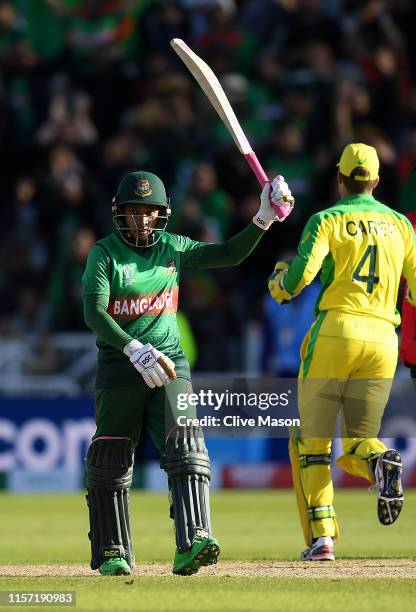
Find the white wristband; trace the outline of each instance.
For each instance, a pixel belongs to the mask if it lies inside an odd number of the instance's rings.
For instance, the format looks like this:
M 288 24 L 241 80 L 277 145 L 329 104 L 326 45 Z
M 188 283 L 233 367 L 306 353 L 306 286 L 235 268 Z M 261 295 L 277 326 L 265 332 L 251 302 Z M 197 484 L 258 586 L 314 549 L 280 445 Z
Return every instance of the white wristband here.
M 260 217 L 258 213 L 253 217 L 253 219 L 252 220 L 254 224 L 264 231 L 269 229 L 273 222 L 273 220 L 269 221 L 265 221 Z
M 141 342 L 136 339 L 132 339 L 123 349 L 123 353 L 130 358 L 133 354 L 134 352 L 138 350 L 144 346 Z

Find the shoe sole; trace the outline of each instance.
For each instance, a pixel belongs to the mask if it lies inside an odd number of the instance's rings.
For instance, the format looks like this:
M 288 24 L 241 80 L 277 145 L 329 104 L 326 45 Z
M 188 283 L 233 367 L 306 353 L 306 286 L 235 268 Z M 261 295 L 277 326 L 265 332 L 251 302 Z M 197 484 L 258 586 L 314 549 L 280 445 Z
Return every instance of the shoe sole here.
M 104 576 L 114 576 L 125 575 L 123 576 L 130 575 L 131 573 L 131 572 L 124 570 L 119 570 L 115 572 L 103 572 L 99 570 L 99 573 Z
M 210 543 L 205 547 L 198 553 L 194 559 L 194 563 L 196 562 L 201 566 L 207 566 L 212 565 L 217 563 L 220 553 L 220 549 L 218 544 Z
M 301 561 L 335 561 L 335 556 L 332 551 L 316 553 L 311 553 L 311 548 L 307 548 L 301 555 Z
M 379 521 L 383 526 L 388 526 L 394 523 L 399 516 L 403 506 L 403 491 L 401 483 L 402 465 L 400 454 L 394 450 L 390 450 L 383 453 L 382 464 L 380 469 L 383 486 L 379 492 L 377 508 Z
M 219 545 L 212 542 L 210 542 L 201 550 L 197 554 L 192 560 L 192 564 L 184 568 L 174 571 L 172 572 L 176 575 L 189 576 L 197 573 L 200 567 L 212 565 L 217 563 L 220 552 Z
M 317 555 L 313 555 L 307 560 L 312 561 L 333 561 L 336 559 L 335 558 L 334 554 L 326 553 L 327 554 Z
M 301 560 L 309 562 L 310 561 L 334 561 L 336 556 L 332 553 L 324 553 L 322 554 L 306 556 L 301 556 Z

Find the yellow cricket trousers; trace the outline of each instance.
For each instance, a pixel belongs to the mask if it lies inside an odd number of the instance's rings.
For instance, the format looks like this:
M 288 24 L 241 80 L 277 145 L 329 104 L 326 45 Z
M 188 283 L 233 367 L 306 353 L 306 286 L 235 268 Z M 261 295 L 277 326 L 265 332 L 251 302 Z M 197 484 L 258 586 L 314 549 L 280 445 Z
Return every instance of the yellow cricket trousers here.
M 340 311 L 331 310 L 320 314 L 304 339 L 301 349 L 301 365 L 298 382 L 298 397 L 301 432 L 290 440 L 289 447 L 294 485 L 302 527 L 307 545 L 311 544 L 313 538 L 325 535 L 338 537 L 338 530 L 333 503 L 333 486 L 331 476 L 331 444 L 335 431 L 337 415 L 341 414 L 343 454 L 337 461 L 337 465 L 352 475 L 363 477 L 374 483 L 373 475 L 368 463 L 387 449 L 377 438 L 386 404 L 388 400 L 397 363 L 398 345 L 397 336 L 393 325 L 381 319 L 344 313 Z

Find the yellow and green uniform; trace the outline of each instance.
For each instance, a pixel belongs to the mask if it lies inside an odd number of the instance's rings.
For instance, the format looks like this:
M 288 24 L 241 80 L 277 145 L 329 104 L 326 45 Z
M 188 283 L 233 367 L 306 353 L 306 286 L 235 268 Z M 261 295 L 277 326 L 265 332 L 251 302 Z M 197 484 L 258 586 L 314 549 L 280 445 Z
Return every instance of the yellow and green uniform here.
M 295 488 L 306 541 L 309 545 L 311 538 L 326 535 L 337 536 L 337 528 L 333 506 L 333 491 L 330 473 L 330 452 L 336 413 L 342 408 L 344 455 L 337 460 L 338 465 L 352 474 L 374 481 L 369 462 L 387 449 L 377 438 L 381 420 L 388 398 L 397 362 L 397 338 L 394 328 L 401 322 L 396 306 L 397 294 L 402 274 L 408 281 L 411 294 L 416 296 L 416 237 L 408 219 L 375 199 L 371 194 L 349 195 L 330 208 L 312 216 L 304 229 L 296 256 L 282 280 L 283 288 L 290 295 L 296 294 L 312 281 L 321 269 L 322 289 L 315 308 L 316 320 L 302 343 L 298 389 L 299 409 L 302 426 L 300 438 L 290 440 L 290 451 Z

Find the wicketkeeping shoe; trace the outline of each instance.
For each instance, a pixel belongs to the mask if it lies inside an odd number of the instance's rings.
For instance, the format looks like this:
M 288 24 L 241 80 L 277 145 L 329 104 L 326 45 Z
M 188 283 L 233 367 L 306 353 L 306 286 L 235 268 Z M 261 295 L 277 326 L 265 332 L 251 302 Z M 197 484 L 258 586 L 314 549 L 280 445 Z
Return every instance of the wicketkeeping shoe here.
M 186 576 L 194 574 L 203 566 L 207 566 L 212 564 L 216 564 L 220 553 L 220 547 L 218 541 L 213 538 L 196 539 L 190 549 L 183 554 L 176 549 L 173 566 L 173 573 L 179 575 L 184 575 Z
M 100 574 L 109 576 L 124 575 L 130 575 L 132 570 L 124 558 L 119 557 L 117 558 L 109 559 L 103 562 L 99 568 Z
M 302 552 L 301 556 L 301 560 L 308 561 L 334 561 L 335 559 L 333 543 L 332 537 L 328 536 L 323 536 L 318 538 L 313 544 Z
M 377 458 L 374 469 L 374 474 L 378 491 L 378 517 L 381 524 L 386 525 L 391 525 L 396 521 L 402 509 L 404 497 L 401 481 L 402 469 L 402 463 L 400 454 L 395 449 L 389 449 L 383 453 Z

